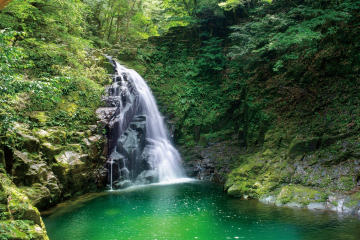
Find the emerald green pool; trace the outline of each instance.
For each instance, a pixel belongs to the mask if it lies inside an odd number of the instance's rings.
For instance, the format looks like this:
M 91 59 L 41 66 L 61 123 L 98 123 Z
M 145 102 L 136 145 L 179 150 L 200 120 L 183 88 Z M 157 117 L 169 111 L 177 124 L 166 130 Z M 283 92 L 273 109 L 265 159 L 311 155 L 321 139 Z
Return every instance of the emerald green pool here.
M 199 181 L 188 182 L 166 185 L 151 185 L 104 193 L 96 195 L 90 195 L 77 202 L 66 204 L 57 208 L 50 214 L 42 215 L 51 240 L 77 239 L 75 240 L 90 239 L 98 240 L 105 239 L 159 239 L 179 240 L 200 239 L 208 240 L 217 239 L 352 239 L 360 239 L 360 221 L 358 217 L 341 215 L 332 212 L 280 207 L 263 204 L 255 200 L 241 200 L 228 197 L 222 190 L 222 186 L 211 183 Z

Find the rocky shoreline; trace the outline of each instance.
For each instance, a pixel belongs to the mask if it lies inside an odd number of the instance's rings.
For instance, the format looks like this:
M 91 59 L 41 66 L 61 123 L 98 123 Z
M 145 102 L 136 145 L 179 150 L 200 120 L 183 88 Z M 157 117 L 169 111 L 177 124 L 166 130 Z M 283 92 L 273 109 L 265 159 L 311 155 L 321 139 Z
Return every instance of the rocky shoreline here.
M 188 175 L 198 179 L 224 184 L 224 191 L 230 196 L 247 199 L 257 199 L 261 202 L 278 206 L 293 207 L 334 211 L 349 214 L 360 214 L 360 191 L 358 175 L 360 167 L 360 161 L 353 157 L 339 163 L 332 161 L 343 154 L 355 154 L 353 149 L 347 144 L 343 144 L 343 150 L 339 152 L 337 156 L 334 154 L 330 156 L 322 151 L 322 155 L 318 155 L 320 151 L 315 148 L 311 151 L 307 149 L 299 150 L 301 143 L 295 144 L 289 144 L 281 149 L 271 149 L 273 139 L 269 136 L 263 146 L 258 146 L 250 149 L 240 148 L 235 136 L 230 136 L 225 141 L 218 138 L 212 139 L 194 148 L 181 148 L 184 166 Z M 291 161 L 285 161 L 290 157 Z M 331 160 L 333 164 L 327 163 Z M 289 153 L 293 153 L 292 157 Z

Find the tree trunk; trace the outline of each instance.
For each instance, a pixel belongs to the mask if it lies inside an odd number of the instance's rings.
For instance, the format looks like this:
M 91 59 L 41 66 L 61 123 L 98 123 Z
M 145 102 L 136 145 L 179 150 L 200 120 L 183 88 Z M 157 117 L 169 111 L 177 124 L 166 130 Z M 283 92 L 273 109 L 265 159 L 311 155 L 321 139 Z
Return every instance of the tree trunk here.
M 11 0 L 0 0 L 0 10 L 1 10 L 11 2 L 13 1 Z
M 108 34 L 107 40 L 109 41 L 112 28 L 113 16 L 111 16 L 110 24 Z

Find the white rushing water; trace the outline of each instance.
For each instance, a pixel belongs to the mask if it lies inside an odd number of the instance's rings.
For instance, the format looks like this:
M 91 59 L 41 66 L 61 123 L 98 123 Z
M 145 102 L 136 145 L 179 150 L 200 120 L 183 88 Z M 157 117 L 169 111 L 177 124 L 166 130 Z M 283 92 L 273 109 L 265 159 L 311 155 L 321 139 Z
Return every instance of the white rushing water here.
M 153 146 L 150 151 L 150 155 L 152 160 L 152 164 L 155 170 L 157 170 L 159 174 L 159 182 L 174 182 L 180 178 L 184 177 L 182 169 L 180 165 L 180 155 L 171 143 L 166 130 L 163 118 L 159 111 L 154 97 L 152 94 L 150 89 L 142 77 L 135 71 L 131 69 L 127 69 L 116 62 L 116 69 L 118 73 L 125 73 L 129 74 L 139 94 L 139 103 L 138 107 L 140 108 L 141 114 L 146 116 L 146 137 L 151 140 Z

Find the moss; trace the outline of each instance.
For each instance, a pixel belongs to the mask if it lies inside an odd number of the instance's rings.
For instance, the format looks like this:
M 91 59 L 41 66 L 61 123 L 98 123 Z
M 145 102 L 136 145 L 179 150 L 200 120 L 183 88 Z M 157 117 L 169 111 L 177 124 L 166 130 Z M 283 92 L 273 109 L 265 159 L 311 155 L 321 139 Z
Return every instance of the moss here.
M 251 188 L 254 184 L 254 182 L 250 181 L 235 181 L 233 185 L 227 190 L 228 195 L 238 197 L 242 197 L 245 195 L 249 195 L 252 197 L 256 197 L 255 191 Z
M 66 142 L 67 136 L 66 132 L 66 128 L 62 127 L 52 127 L 48 129 L 48 131 L 51 135 L 52 143 L 55 144 L 65 144 Z
M 55 146 L 50 143 L 43 143 L 42 146 L 41 150 L 43 153 L 51 163 L 53 160 L 55 155 L 58 155 L 63 149 L 63 147 L 59 146 Z
M 33 122 L 37 123 L 40 126 L 45 126 L 47 121 L 48 121 L 49 117 L 47 116 L 47 112 L 41 111 L 34 111 L 29 113 L 29 119 Z
M 345 205 L 345 206 L 350 208 L 353 207 L 360 206 L 360 191 L 356 192 L 356 193 L 349 196 L 349 200 L 343 204 Z
M 32 131 L 35 136 L 35 137 L 39 139 L 41 143 L 50 142 L 51 142 L 52 138 L 50 133 L 47 131 L 43 129 L 40 129 L 34 128 Z
M 6 164 L 4 151 L 0 149 L 0 170 L 1 168 L 6 169 Z
M 35 183 L 30 187 L 21 187 L 20 190 L 29 197 L 30 203 L 40 210 L 44 209 L 44 208 L 49 206 L 51 201 L 50 191 L 44 186 L 43 186 L 39 183 Z
M 79 153 L 81 156 L 82 152 L 82 148 L 80 144 L 67 144 L 65 148 L 65 150 L 69 151 L 73 151 Z
M 25 150 L 28 152 L 32 153 L 36 153 L 39 151 L 40 147 L 40 141 L 36 138 L 30 135 L 32 133 L 28 132 L 17 130 L 16 133 L 18 137 L 16 139 L 16 144 L 18 149 L 21 150 Z
M 325 193 L 315 189 L 298 185 L 299 186 L 286 186 L 282 187 L 280 192 L 277 197 L 276 202 L 278 204 L 283 204 L 283 205 L 288 203 L 291 202 L 299 203 L 304 206 L 309 204 L 311 202 L 325 202 L 328 197 L 329 196 Z
M 311 152 L 317 150 L 320 146 L 321 140 L 318 138 L 311 138 L 303 139 L 295 138 L 289 147 L 289 151 L 288 154 L 293 158 L 298 155 L 303 155 L 304 153 Z
M 63 110 L 67 112 L 70 116 L 75 113 L 78 108 L 78 105 L 74 103 L 70 102 L 68 102 L 68 97 L 66 96 L 62 98 L 62 102 L 59 104 L 60 110 Z
M 41 226 L 34 224 L 34 222 L 26 220 L 10 220 L 6 221 L 0 221 L 0 231 L 2 239 L 12 239 L 16 240 L 25 239 L 40 239 L 47 240 L 48 238 L 45 231 L 41 228 Z
M 355 185 L 353 181 L 353 180 L 352 176 L 341 176 L 340 179 L 341 189 L 344 190 L 351 190 Z

